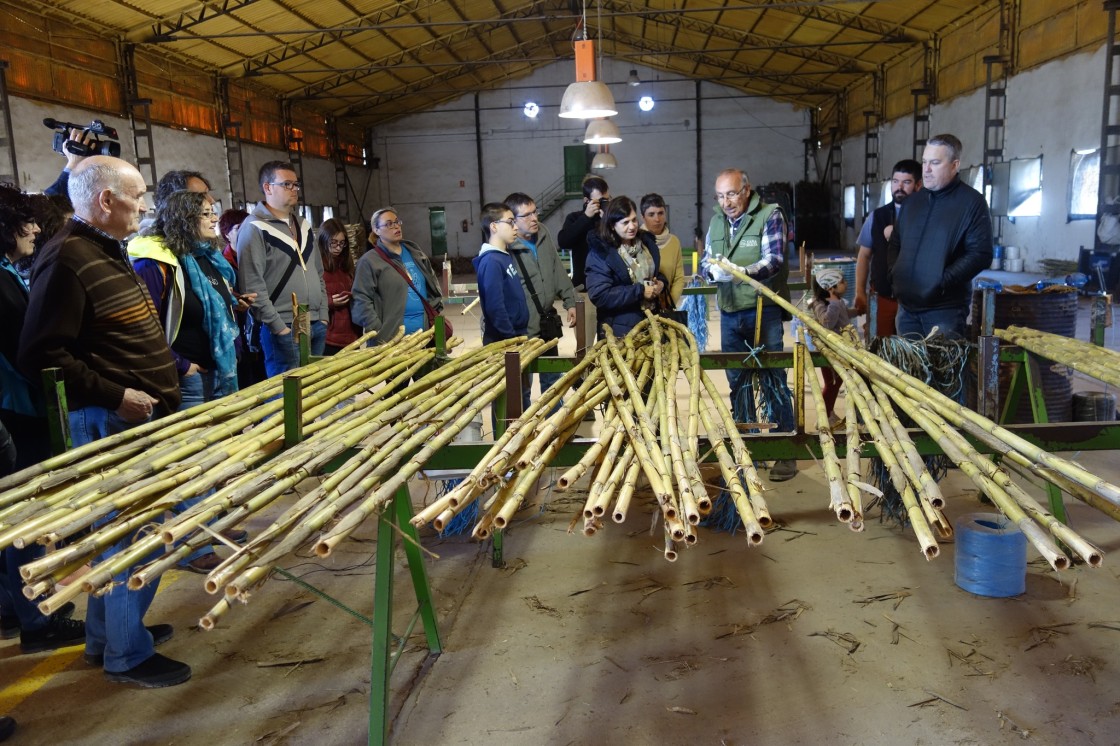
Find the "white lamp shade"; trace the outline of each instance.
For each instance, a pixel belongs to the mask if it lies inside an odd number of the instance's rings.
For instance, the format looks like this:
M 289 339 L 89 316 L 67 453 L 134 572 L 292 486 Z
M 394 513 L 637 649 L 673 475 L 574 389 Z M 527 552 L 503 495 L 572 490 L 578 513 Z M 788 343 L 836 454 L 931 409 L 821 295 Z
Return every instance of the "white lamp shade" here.
M 560 118 L 591 119 L 613 116 L 618 113 L 612 96 L 607 86 L 599 81 L 573 82 L 568 86 L 563 96 L 559 114 Z
M 612 121 L 605 119 L 595 119 L 590 122 L 583 139 L 584 144 L 597 145 L 607 145 L 617 143 L 622 141 L 618 127 Z
M 600 152 L 595 155 L 592 161 L 591 168 L 594 170 L 598 170 L 615 168 L 619 165 L 616 158 L 612 153 L 604 152 Z

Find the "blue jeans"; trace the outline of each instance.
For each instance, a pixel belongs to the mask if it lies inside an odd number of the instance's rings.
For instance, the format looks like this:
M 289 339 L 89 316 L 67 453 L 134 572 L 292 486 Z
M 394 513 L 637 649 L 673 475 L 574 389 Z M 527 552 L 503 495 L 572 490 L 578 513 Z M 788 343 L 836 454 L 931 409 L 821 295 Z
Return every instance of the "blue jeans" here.
M 86 623 L 86 652 L 93 655 L 104 655 L 104 670 L 119 673 L 135 667 L 153 655 L 154 647 L 152 636 L 144 626 L 143 620 L 158 588 L 158 579 L 139 591 L 128 590 L 126 585 L 129 569 L 113 577 L 114 585 L 112 590 L 100 597 L 90 595 L 87 602 Z M 138 424 L 125 422 L 114 412 L 101 407 L 90 406 L 69 412 L 72 440 L 75 447 L 121 432 Z M 131 544 L 131 537 L 126 537 L 109 548 L 93 562 L 95 566 L 124 550 Z M 116 517 L 112 515 L 95 525 L 100 526 Z
M 936 325 L 940 333 L 950 338 L 963 338 L 965 334 L 965 323 L 968 313 L 968 307 L 934 309 L 923 311 L 911 311 L 900 305 L 896 319 L 896 325 L 897 335 L 926 337 Z
M 179 412 L 215 399 L 214 390 L 215 375 L 213 371 L 203 372 L 199 371 L 189 376 L 179 375 L 179 383 L 181 398 Z
M 37 543 L 19 550 L 13 546 L 3 549 L 0 571 L 0 615 L 18 617 L 22 631 L 32 631 L 40 629 L 48 623 L 49 617 L 41 613 L 36 604 L 41 599 L 29 600 L 22 593 L 23 581 L 19 573 L 19 567 L 44 556 L 45 547 Z
M 203 372 L 199 371 L 194 374 L 187 376 L 180 375 L 179 380 L 181 398 L 180 411 L 208 402 L 220 397 L 221 393 L 215 394 L 214 384 L 215 376 L 213 371 Z M 197 549 L 178 563 L 181 568 L 201 557 L 213 553 L 213 549 L 209 544 Z M 181 502 L 171 510 L 176 514 L 184 512 L 200 502 L 204 495 Z
M 299 352 L 295 334 L 277 335 L 267 327 L 261 327 L 261 349 L 264 360 L 266 375 L 270 378 L 299 366 Z M 320 321 L 311 322 L 310 355 L 322 356 L 325 349 L 327 325 Z
M 721 351 L 726 352 L 745 352 L 754 347 L 756 311 L 753 309 L 721 313 Z M 774 305 L 763 306 L 760 341 L 762 347 L 769 352 L 783 351 L 784 346 L 784 328 L 780 309 Z M 792 396 L 788 387 L 786 372 L 782 370 L 764 370 L 761 375 L 774 377 L 779 393 L 783 400 L 775 405 L 779 431 L 792 431 L 794 427 L 792 408 Z M 733 403 L 740 387 L 750 385 L 751 372 L 744 369 L 728 369 L 726 373 Z

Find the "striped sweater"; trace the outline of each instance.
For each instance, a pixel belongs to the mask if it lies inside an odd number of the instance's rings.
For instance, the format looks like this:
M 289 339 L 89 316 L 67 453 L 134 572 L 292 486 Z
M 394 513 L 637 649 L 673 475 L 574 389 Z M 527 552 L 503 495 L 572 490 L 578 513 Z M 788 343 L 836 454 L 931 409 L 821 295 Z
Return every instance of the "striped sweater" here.
M 126 387 L 144 391 L 159 400 L 156 416 L 176 411 L 180 401 L 176 368 L 151 299 L 128 262 L 119 243 L 73 218 L 48 242 L 36 260 L 31 279 L 31 290 L 25 325 L 20 339 L 19 366 L 31 380 L 38 380 L 42 368 L 61 367 L 71 409 L 97 405 L 114 411 L 121 405 Z

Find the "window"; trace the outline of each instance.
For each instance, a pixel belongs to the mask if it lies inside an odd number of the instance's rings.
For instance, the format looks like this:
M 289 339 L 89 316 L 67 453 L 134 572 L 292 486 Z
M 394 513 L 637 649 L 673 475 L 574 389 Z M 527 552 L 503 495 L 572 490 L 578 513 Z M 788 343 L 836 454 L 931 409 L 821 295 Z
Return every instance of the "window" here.
M 1071 150 L 1070 168 L 1068 221 L 1083 219 L 1095 219 L 1097 210 L 1100 156 L 1099 149 Z
M 329 205 L 324 205 L 322 208 L 322 217 L 324 222 L 329 219 L 332 219 L 334 216 L 334 208 Z
M 1011 161 L 1010 174 L 1010 186 L 1008 194 L 1008 209 L 1007 214 L 1009 218 L 1028 217 L 1037 217 L 1041 215 L 1042 207 L 1042 156 L 1032 158 L 1016 159 Z
M 883 181 L 881 184 L 880 195 L 878 206 L 883 206 L 893 202 L 892 182 L 888 179 Z
M 854 223 L 856 208 L 856 188 L 854 184 L 845 185 L 843 192 L 842 215 L 844 220 L 850 225 Z

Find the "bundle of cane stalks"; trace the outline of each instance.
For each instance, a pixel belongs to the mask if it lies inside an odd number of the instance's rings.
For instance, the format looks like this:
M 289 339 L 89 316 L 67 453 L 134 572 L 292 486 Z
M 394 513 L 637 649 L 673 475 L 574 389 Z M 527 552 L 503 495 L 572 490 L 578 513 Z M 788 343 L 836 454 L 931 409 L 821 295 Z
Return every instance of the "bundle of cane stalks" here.
M 129 589 L 143 588 L 222 531 L 237 526 L 310 477 L 324 477 L 318 485 L 281 513 L 274 523 L 208 575 L 205 588 L 213 594 L 224 588 L 226 597 L 201 622 L 209 629 L 235 598 L 243 601 L 268 578 L 275 563 L 315 538 L 315 550 L 323 557 L 387 502 L 417 472 L 434 451 L 446 444 L 504 390 L 504 352 L 517 349 L 525 366 L 552 345 L 518 338 L 441 360 L 442 365 L 410 382 L 432 366 L 436 356 L 430 329 L 374 348 L 362 347 L 364 338 L 337 355 L 292 371 L 301 377 L 303 441 L 284 451 L 282 379 L 270 379 L 232 395 L 73 450 L 0 481 L 0 546 L 67 543 L 19 569 L 29 598 L 46 595 L 39 608 L 49 614 L 82 592 L 102 594 L 116 582 L 127 582 Z M 57 583 L 122 539 L 136 537 L 123 551 L 98 564 L 77 583 L 62 586 Z
M 416 514 L 413 524 L 431 523 L 438 531 L 475 500 L 483 500 L 473 537 L 481 540 L 506 527 L 560 449 L 572 439 L 586 414 L 600 408 L 603 426 L 578 463 L 560 476 L 555 489 L 565 491 L 587 474 L 593 474 L 583 513 L 585 535 L 591 536 L 603 527 L 602 517 L 608 513 L 617 524 L 625 520 L 642 475 L 655 501 L 664 531 L 664 555 L 675 561 L 680 544 L 691 545 L 697 541 L 696 526 L 713 506 L 700 470 L 701 426 L 718 463 L 719 470 L 752 545 L 760 543 L 772 520 L 762 494 L 764 487 L 724 399 L 701 367 L 696 341 L 684 325 L 647 313 L 647 318 L 620 340 L 604 326 L 605 335 L 582 360 L 508 428 L 477 466 L 457 487 Z M 688 384 L 687 411 L 678 407 L 678 383 Z
M 945 501 L 898 417 L 899 411 L 932 437 L 943 451 L 993 504 L 1017 526 L 1055 570 L 1069 568 L 1070 558 L 1057 546 L 1059 541 L 1092 567 L 1102 564 L 1102 552 L 1058 520 L 1013 480 L 1004 465 L 1050 483 L 1120 521 L 1120 488 L 1087 471 L 1081 465 L 1048 452 L 938 392 L 864 349 L 853 337 L 831 331 L 734 266 L 720 259 L 725 269 L 801 320 L 817 347 L 841 377 L 848 394 L 847 437 L 849 457 L 862 435 L 872 440 L 904 502 L 909 522 L 927 559 L 938 557 L 939 547 L 933 531 L 948 539 L 952 529 L 941 510 Z M 834 502 L 841 501 L 844 491 L 856 507 L 862 487 L 850 461 L 846 480 L 842 480 L 834 449 L 825 448 L 825 468 Z M 964 435 L 972 437 L 1003 458 L 1000 464 L 974 447 Z

